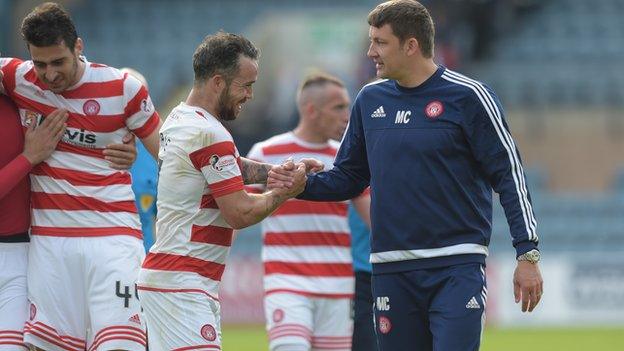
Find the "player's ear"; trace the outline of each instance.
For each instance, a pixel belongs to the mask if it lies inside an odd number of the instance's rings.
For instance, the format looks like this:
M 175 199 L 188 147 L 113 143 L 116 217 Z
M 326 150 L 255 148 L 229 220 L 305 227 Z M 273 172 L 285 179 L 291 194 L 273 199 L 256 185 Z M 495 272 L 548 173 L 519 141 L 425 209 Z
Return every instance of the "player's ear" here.
M 78 55 L 82 55 L 84 47 L 84 44 L 81 38 L 79 38 L 81 37 L 77 38 L 74 48 L 74 53 Z
M 403 44 L 403 49 L 407 56 L 412 56 L 412 55 L 420 53 L 420 47 L 419 43 L 417 39 L 413 37 L 406 39 Z

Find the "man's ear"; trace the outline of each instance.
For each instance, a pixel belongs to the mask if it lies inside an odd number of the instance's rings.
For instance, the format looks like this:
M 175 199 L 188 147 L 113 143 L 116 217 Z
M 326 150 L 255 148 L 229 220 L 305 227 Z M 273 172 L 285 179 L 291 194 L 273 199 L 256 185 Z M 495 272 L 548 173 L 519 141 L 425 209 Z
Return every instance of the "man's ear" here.
M 79 56 L 83 54 L 84 46 L 84 44 L 81 38 L 77 38 L 74 48 L 74 53 L 75 53 Z
M 406 39 L 404 43 L 403 44 L 403 49 L 407 56 L 410 56 L 421 53 L 420 46 L 418 40 L 415 38 L 411 37 L 411 38 Z

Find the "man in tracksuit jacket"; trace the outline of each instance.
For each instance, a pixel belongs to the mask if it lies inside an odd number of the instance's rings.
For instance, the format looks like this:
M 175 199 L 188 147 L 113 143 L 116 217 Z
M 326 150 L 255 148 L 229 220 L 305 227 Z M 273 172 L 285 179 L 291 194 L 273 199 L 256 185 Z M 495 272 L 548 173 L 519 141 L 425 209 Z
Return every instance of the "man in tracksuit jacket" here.
M 373 290 L 376 330 L 380 351 L 417 350 L 478 350 L 487 301 L 484 267 L 491 235 L 492 209 L 492 189 L 498 193 L 507 218 L 518 261 L 514 277 L 514 291 L 516 302 L 522 301 L 522 311 L 532 311 L 539 302 L 542 291 L 542 278 L 537 264 L 539 257 L 536 223 L 519 153 L 509 131 L 499 99 L 489 88 L 479 82 L 435 64 L 433 60 L 433 22 L 427 10 L 418 2 L 411 0 L 396 0 L 380 4 L 370 13 L 368 19 L 371 44 L 367 54 L 375 62 L 378 77 L 385 78 L 367 85 L 360 91 L 353 105 L 349 124 L 332 170 L 309 176 L 304 192 L 298 197 L 307 200 L 340 201 L 352 198 L 370 185 L 371 191 Z

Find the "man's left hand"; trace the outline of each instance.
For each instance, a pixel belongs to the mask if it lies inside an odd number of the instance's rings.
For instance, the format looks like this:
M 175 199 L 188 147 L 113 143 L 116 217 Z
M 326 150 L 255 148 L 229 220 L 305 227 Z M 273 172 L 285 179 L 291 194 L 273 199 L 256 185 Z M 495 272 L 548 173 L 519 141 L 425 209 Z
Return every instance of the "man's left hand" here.
M 537 263 L 531 263 L 527 261 L 518 261 L 514 274 L 513 280 L 514 286 L 514 295 L 516 304 L 522 301 L 521 308 L 522 312 L 532 312 L 539 302 L 543 293 L 543 282 L 539 268 Z
M 136 141 L 134 135 L 129 133 L 124 136 L 121 144 L 109 144 L 103 152 L 106 160 L 110 162 L 111 168 L 119 170 L 129 170 L 137 157 Z

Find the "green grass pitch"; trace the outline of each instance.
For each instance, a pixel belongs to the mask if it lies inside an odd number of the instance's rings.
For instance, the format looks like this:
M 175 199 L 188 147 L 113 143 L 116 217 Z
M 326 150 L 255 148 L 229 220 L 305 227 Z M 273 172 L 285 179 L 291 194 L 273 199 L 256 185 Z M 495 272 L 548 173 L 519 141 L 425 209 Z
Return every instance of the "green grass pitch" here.
M 498 329 L 488 328 L 484 333 L 481 351 L 524 351 L 528 350 L 535 351 L 624 351 L 624 328 L 606 328 L 557 328 L 529 329 Z M 223 330 L 223 351 L 268 351 L 268 344 L 266 334 L 263 326 L 240 326 L 224 325 Z

